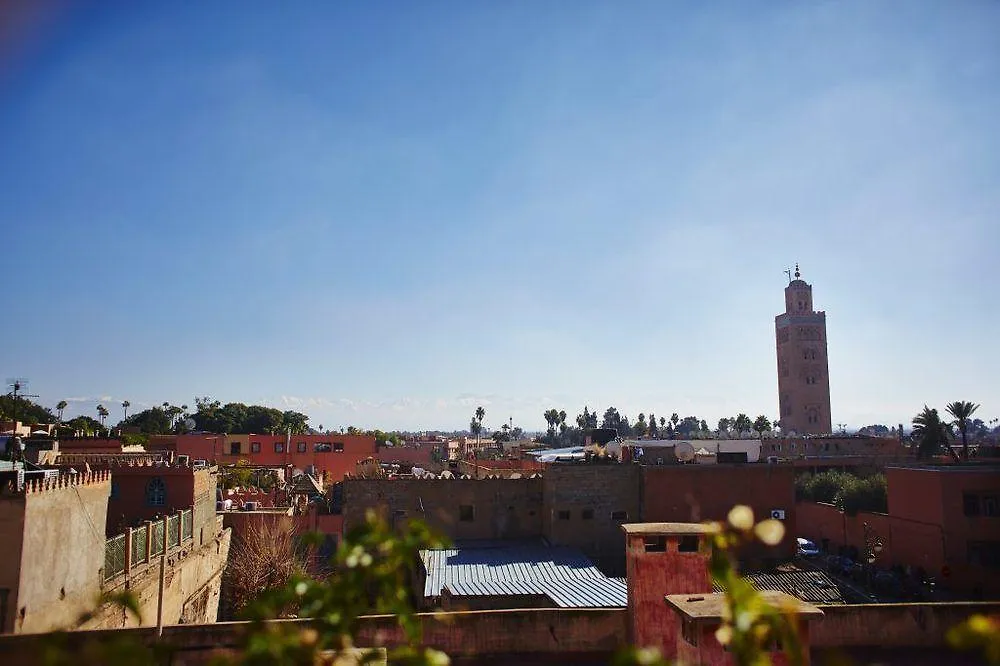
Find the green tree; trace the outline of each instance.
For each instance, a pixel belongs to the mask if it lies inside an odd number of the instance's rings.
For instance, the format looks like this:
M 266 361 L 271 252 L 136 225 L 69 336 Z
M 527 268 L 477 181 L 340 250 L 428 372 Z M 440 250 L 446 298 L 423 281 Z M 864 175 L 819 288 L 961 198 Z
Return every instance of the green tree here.
M 69 430 L 70 433 L 79 432 L 86 434 L 96 434 L 102 430 L 102 426 L 100 422 L 88 416 L 81 415 L 65 422 L 63 430 Z
M 478 423 L 478 428 L 476 429 L 477 441 L 477 447 L 479 446 L 481 433 L 483 432 L 483 422 L 486 412 L 484 408 L 480 404 L 475 411 L 475 418 Z
M 655 439 L 658 435 L 658 429 L 657 420 L 654 413 L 650 412 L 649 419 L 648 432 L 650 437 Z
M 170 430 L 170 419 L 166 412 L 160 407 L 155 407 L 135 413 L 127 418 L 122 425 L 138 429 L 140 433 L 149 434 L 167 434 Z
M 769 419 L 763 415 L 759 415 L 753 423 L 753 430 L 757 432 L 760 439 L 763 439 L 763 432 L 771 430 L 771 425 Z
M 36 423 L 52 423 L 57 419 L 49 409 L 35 403 L 31 399 L 20 396 L 15 397 L 9 393 L 0 395 L 0 415 L 4 418 L 15 418 L 25 424 Z
M 724 417 L 719 419 L 717 426 L 717 435 L 720 437 L 724 436 L 724 434 L 728 433 L 731 423 L 729 418 Z
M 646 421 L 646 417 L 644 413 L 640 413 L 637 418 L 637 421 L 634 427 L 633 431 L 636 436 L 641 437 L 647 434 L 648 430 L 648 426 Z
M 130 405 L 130 401 L 126 400 L 122 402 L 123 414 L 123 422 L 127 421 L 128 415 L 128 409 Z
M 962 459 L 969 460 L 968 438 L 967 435 L 970 417 L 981 405 L 966 401 L 956 401 L 946 405 L 946 410 L 954 419 L 953 423 L 958 429 L 962 437 Z
M 913 425 L 912 437 L 917 443 L 917 458 L 929 458 L 945 449 L 957 460 L 957 456 L 949 444 L 950 434 L 949 426 L 941 420 L 937 410 L 925 405 L 923 411 L 914 417 L 912 421 Z
M 301 434 L 308 431 L 308 416 L 298 411 L 284 411 L 282 418 L 283 425 L 286 431 L 290 430 L 294 434 Z
M 102 429 L 104 426 L 106 417 L 108 416 L 109 412 L 103 405 L 99 404 L 96 409 L 99 417 L 100 422 Z
M 621 435 L 628 435 L 627 426 L 627 419 L 624 419 L 617 409 L 612 406 L 605 411 L 601 424 L 601 428 L 613 428 Z
M 560 411 L 553 409 L 548 409 L 542 414 L 547 424 L 547 433 L 546 437 L 549 444 L 554 444 L 556 441 L 556 429 L 560 422 Z
M 56 408 L 58 412 L 58 420 L 61 424 L 62 420 L 64 411 L 68 405 L 68 402 L 65 400 L 61 400 L 57 403 Z
M 670 420 L 676 430 L 676 428 L 680 419 L 679 415 L 676 412 L 671 415 Z
M 753 426 L 753 423 L 745 413 L 739 413 L 733 420 L 733 425 L 736 433 L 740 436 L 751 431 Z

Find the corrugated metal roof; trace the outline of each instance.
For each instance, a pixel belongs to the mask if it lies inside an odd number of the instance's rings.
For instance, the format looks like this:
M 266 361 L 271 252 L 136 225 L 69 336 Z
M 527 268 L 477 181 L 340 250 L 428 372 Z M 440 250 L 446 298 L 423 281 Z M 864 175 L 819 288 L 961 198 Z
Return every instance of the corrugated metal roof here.
M 560 607 L 569 608 L 608 607 L 627 607 L 627 588 L 624 580 L 608 578 L 581 578 L 577 579 L 551 580 L 538 583 L 539 587 Z
M 609 579 L 581 552 L 572 548 L 521 544 L 497 548 L 472 548 L 420 551 L 426 574 L 424 596 L 439 597 L 445 586 L 455 596 L 487 596 L 544 594 L 560 607 L 617 607 L 627 605 L 624 579 Z
M 796 597 L 805 602 L 821 604 L 841 604 L 845 602 L 837 585 L 825 572 L 800 570 L 784 571 L 778 571 L 772 572 L 747 572 L 742 576 L 758 591 L 770 590 L 784 592 Z M 720 586 L 714 585 L 716 591 L 723 591 Z
M 485 596 L 530 595 L 548 596 L 559 608 L 627 607 L 627 589 L 623 579 L 601 578 L 570 578 L 557 580 L 505 581 L 468 581 L 451 583 L 445 586 L 454 596 Z

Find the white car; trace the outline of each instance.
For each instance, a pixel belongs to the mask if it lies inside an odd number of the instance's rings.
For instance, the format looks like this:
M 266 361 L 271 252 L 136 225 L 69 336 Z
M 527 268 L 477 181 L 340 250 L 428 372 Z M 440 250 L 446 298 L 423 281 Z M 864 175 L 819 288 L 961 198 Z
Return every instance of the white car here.
M 797 555 L 806 557 L 819 555 L 820 551 L 814 542 L 804 538 L 800 537 L 797 540 Z

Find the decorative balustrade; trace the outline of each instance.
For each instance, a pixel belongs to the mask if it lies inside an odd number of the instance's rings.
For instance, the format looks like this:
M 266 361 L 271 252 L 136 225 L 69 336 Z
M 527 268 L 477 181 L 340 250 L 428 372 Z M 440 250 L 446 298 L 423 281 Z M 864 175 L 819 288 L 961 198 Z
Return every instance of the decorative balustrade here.
M 168 554 L 193 540 L 193 509 L 187 509 L 167 517 L 129 530 L 106 541 L 104 574 L 102 579 L 106 582 L 120 575 L 148 563 L 165 552 Z

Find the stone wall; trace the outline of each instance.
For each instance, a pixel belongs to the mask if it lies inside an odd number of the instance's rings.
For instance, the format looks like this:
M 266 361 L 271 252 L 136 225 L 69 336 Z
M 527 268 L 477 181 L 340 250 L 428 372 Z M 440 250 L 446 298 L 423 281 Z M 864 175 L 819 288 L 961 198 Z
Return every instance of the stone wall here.
M 639 465 L 557 464 L 550 465 L 543 478 L 544 497 L 543 532 L 552 544 L 578 547 L 596 562 L 601 569 L 610 575 L 625 575 L 625 549 L 621 523 L 642 521 L 642 469 Z
M 344 503 L 344 533 L 364 522 L 367 509 L 373 509 L 395 526 L 410 518 L 420 518 L 433 528 L 453 539 L 511 539 L 537 537 L 542 534 L 542 479 L 467 479 L 345 479 L 343 483 Z
M 3 545 L 3 549 L 0 553 L 0 634 L 13 631 L 17 608 L 17 598 L 21 568 L 21 555 L 25 522 L 25 496 L 21 494 L 9 494 L 0 489 L 0 541 Z
M 882 604 L 819 606 L 824 613 L 823 619 L 811 625 L 812 648 L 861 647 L 910 648 L 917 647 L 938 647 L 945 644 L 945 635 L 948 629 L 960 623 L 973 614 L 978 613 L 995 615 L 1000 613 L 1000 602 L 950 602 L 952 603 Z
M 749 504 L 758 520 L 769 517 L 773 510 L 784 511 L 785 537 L 781 544 L 774 550 L 760 548 L 748 554 L 784 558 L 794 556 L 798 531 L 794 484 L 795 469 L 786 466 L 762 464 L 744 464 L 740 465 L 704 465 L 652 466 L 643 468 L 643 520 L 651 522 L 699 522 L 707 520 L 724 520 L 732 506 L 739 504 Z
M 21 633 L 44 631 L 75 625 L 80 614 L 92 607 L 100 593 L 105 549 L 104 522 L 110 490 L 110 476 L 104 472 L 91 475 L 78 475 L 77 481 L 61 476 L 59 481 L 42 484 L 29 483 L 24 496 L 24 529 L 23 544 L 20 550 L 20 581 L 9 605 L 12 617 L 7 623 L 12 630 Z
M 541 655 L 549 662 L 574 660 L 608 664 L 610 655 L 628 642 L 628 611 L 624 609 L 523 609 L 513 610 L 421 614 L 425 644 L 440 649 L 457 658 L 492 657 L 492 663 L 523 663 L 529 661 L 524 655 Z M 815 663 L 821 663 L 825 650 L 839 646 L 854 654 L 857 649 L 874 648 L 905 651 L 919 648 L 922 654 L 934 655 L 938 663 L 950 663 L 955 654 L 945 648 L 944 631 L 975 613 L 1000 614 L 1000 603 L 980 603 L 895 604 L 821 607 L 825 617 L 811 625 L 810 635 Z M 176 666 L 193 666 L 209 663 L 219 650 L 234 647 L 247 624 L 237 623 L 165 626 L 162 641 L 178 650 L 170 662 Z M 4 636 L 0 638 L 0 663 L 32 665 L 43 663 L 42 636 Z M 392 616 L 363 617 L 355 644 L 366 646 L 382 641 L 389 645 L 398 644 L 401 635 Z M 73 632 L 64 643 L 68 652 L 79 650 L 85 641 L 104 641 L 131 636 L 150 645 L 157 639 L 154 628 L 115 631 Z
M 214 623 L 217 618 L 222 577 L 229 553 L 231 531 L 226 529 L 214 533 L 204 544 L 199 544 L 197 538 L 188 546 L 167 557 L 164 580 L 163 617 L 164 624 L 193 624 Z M 127 590 L 136 596 L 141 610 L 141 620 L 137 618 L 110 604 L 100 608 L 93 619 L 80 628 L 87 629 L 106 629 L 141 626 L 155 626 L 157 621 L 160 561 L 154 557 L 152 562 L 132 570 L 127 582 L 123 576 L 116 579 L 117 586 L 111 592 Z

